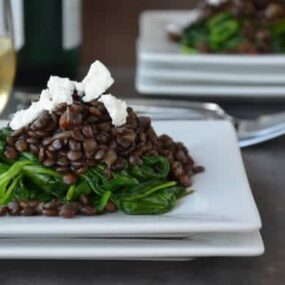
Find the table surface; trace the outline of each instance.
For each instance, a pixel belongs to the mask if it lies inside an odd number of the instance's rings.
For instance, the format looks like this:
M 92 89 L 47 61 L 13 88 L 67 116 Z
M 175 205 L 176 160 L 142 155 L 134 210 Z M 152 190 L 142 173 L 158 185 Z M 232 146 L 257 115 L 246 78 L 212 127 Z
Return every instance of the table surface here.
M 265 254 L 259 257 L 237 258 L 200 258 L 192 261 L 182 262 L 158 262 L 150 261 L 146 262 L 138 261 L 69 261 L 61 260 L 54 261 L 36 260 L 0 260 L 0 284 L 42 284 L 70 284 L 156 284 L 209 284 L 256 284 L 267 285 L 284 284 L 285 276 L 284 270 L 285 266 L 285 209 L 284 205 L 285 197 L 284 181 L 285 157 L 285 136 L 276 140 L 242 150 L 243 158 L 252 190 L 262 218 L 263 228 L 261 232 L 265 243 Z M 216 101 L 231 114 L 242 117 L 253 117 L 259 114 L 277 112 L 285 109 L 285 101 L 260 101 L 254 100 L 232 101 L 220 99 Z M 115 70 L 116 86 L 112 89 L 113 94 L 122 97 L 137 97 L 134 87 L 134 71 L 127 69 Z M 15 102 L 11 100 L 8 110 L 9 112 L 15 108 Z

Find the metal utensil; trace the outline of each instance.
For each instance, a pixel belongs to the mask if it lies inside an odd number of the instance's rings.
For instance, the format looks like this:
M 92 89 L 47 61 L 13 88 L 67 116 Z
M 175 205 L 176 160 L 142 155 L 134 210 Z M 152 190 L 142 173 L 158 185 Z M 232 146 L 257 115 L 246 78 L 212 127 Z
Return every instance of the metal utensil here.
M 127 103 L 135 109 L 135 111 L 141 115 L 145 115 L 149 116 L 153 119 L 158 120 L 203 120 L 207 119 L 222 120 L 227 120 L 234 124 L 236 128 L 239 141 L 240 147 L 246 147 L 264 142 L 275 138 L 285 134 L 285 112 L 268 115 L 262 115 L 255 119 L 250 120 L 234 118 L 225 112 L 218 104 L 212 103 L 204 103 L 184 101 L 173 101 L 157 99 L 127 99 Z
M 239 141 L 240 147 L 246 147 L 264 142 L 276 138 L 285 134 L 285 112 L 268 115 L 263 115 L 251 120 L 241 119 L 233 117 L 226 113 L 218 104 L 212 103 L 207 103 L 183 101 L 179 101 L 156 99 L 126 99 L 128 105 L 132 106 L 138 114 L 149 116 L 155 120 L 227 120 L 234 124 L 236 128 Z M 18 92 L 15 97 L 22 107 L 29 104 L 31 100 L 36 100 L 40 95 L 36 93 Z

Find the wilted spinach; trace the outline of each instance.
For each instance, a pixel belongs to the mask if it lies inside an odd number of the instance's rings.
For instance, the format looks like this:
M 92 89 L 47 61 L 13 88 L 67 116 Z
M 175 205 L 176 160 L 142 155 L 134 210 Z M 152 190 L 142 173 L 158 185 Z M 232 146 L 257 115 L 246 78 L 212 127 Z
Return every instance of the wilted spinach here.
M 144 156 L 142 165 L 132 166 L 126 162 L 124 168 L 119 171 L 113 171 L 111 177 L 106 176 L 106 166 L 101 164 L 89 169 L 87 173 L 79 177 L 76 184 L 69 186 L 63 183 L 62 175 L 53 169 L 42 165 L 38 159 L 32 154 L 28 152 L 21 153 L 18 161 L 7 160 L 3 154 L 7 136 L 11 134 L 11 130 L 8 128 L 0 129 L 0 205 L 4 205 L 14 199 L 20 200 L 37 200 L 46 202 L 56 198 L 62 202 L 77 201 L 81 195 L 86 195 L 92 198 L 93 204 L 99 211 L 103 210 L 109 201 L 115 203 L 119 209 L 128 214 L 134 215 L 151 214 L 161 214 L 169 211 L 176 205 L 176 201 L 188 193 L 184 187 L 180 186 L 174 181 L 168 181 L 169 168 L 169 164 L 166 158 L 159 156 Z

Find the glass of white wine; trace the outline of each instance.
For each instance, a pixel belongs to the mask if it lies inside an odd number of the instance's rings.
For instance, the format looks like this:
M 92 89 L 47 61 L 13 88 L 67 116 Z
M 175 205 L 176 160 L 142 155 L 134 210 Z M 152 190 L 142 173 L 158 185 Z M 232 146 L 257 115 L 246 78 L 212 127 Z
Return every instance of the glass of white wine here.
M 14 80 L 16 68 L 16 55 L 13 42 L 13 33 L 12 18 L 11 5 L 10 0 L 0 0 L 0 114 L 2 113 L 8 101 L 10 95 Z

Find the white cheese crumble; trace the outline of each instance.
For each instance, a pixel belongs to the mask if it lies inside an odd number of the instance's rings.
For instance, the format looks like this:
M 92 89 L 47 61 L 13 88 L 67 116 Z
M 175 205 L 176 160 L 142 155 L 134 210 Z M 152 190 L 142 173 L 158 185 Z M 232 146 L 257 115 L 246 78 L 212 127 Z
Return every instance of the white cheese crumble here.
M 61 78 L 57 76 L 51 76 L 48 82 L 48 89 L 42 90 L 40 98 L 38 102 L 32 102 L 31 106 L 28 109 L 19 111 L 15 113 L 9 125 L 14 130 L 16 130 L 26 126 L 37 118 L 41 112 L 46 110 L 51 112 L 58 104 L 63 103 L 72 104 L 73 102 L 72 95 L 74 91 L 75 87 L 74 83 L 67 78 Z
M 48 110 L 52 109 L 52 102 L 50 98 L 50 94 L 49 94 L 48 90 L 43 90 L 40 97 L 40 100 L 36 102 L 32 102 L 31 105 L 28 109 L 19 111 L 14 114 L 13 118 L 9 124 L 12 129 L 15 130 L 19 129 L 27 125 L 36 119 L 43 110 Z
M 77 85 L 77 87 L 80 91 L 84 90 L 84 95 L 82 98 L 84 102 L 89 102 L 93 100 L 98 98 L 101 95 L 114 83 L 114 79 L 112 77 L 110 72 L 104 64 L 97 60 L 91 66 L 86 76 L 83 80 L 81 84 L 83 86 Z
M 72 95 L 75 89 L 75 85 L 73 81 L 72 81 L 67 78 L 63 78 L 56 76 L 50 76 L 49 80 L 47 84 L 49 92 L 51 95 L 52 101 L 54 106 L 55 106 L 61 103 L 65 103 L 69 105 L 73 104 L 73 100 Z
M 14 114 L 13 118 L 9 124 L 10 127 L 14 130 L 20 129 L 21 128 L 27 125 L 38 117 L 38 115 L 43 111 L 39 109 L 38 106 L 37 102 L 33 102 L 29 108 L 25 110 L 21 110 L 17 112 Z
M 76 90 L 78 95 L 81 96 L 84 94 L 84 87 L 82 83 L 81 82 L 73 81 L 72 81 L 75 87 L 75 91 Z
M 16 130 L 26 126 L 36 119 L 43 110 L 51 112 L 55 109 L 58 104 L 65 103 L 69 105 L 73 103 L 73 99 L 72 96 L 75 89 L 80 97 L 81 95 L 84 102 L 89 102 L 100 97 L 99 101 L 104 104 L 115 126 L 120 126 L 126 122 L 127 114 L 127 107 L 125 102 L 116 98 L 112 95 L 105 95 L 101 96 L 114 82 L 110 72 L 105 65 L 99 61 L 95 61 L 91 66 L 85 78 L 80 82 L 72 81 L 67 78 L 63 78 L 56 76 L 51 76 L 47 84 L 47 88 L 42 91 L 39 101 L 33 102 L 28 109 L 19 111 L 15 113 L 9 125 L 14 130 Z
M 118 99 L 114 96 L 110 94 L 106 94 L 106 95 L 101 96 L 98 101 L 103 103 L 109 114 L 112 120 L 113 125 L 116 126 L 120 126 L 126 123 L 127 117 L 128 116 L 127 109 L 127 105 L 125 101 Z
M 52 97 L 48 89 L 43 89 L 45 90 L 42 90 L 39 101 L 35 103 L 39 104 L 38 105 L 38 108 L 43 110 L 47 110 L 49 111 L 53 110 L 55 105 L 54 104 L 52 100 Z

